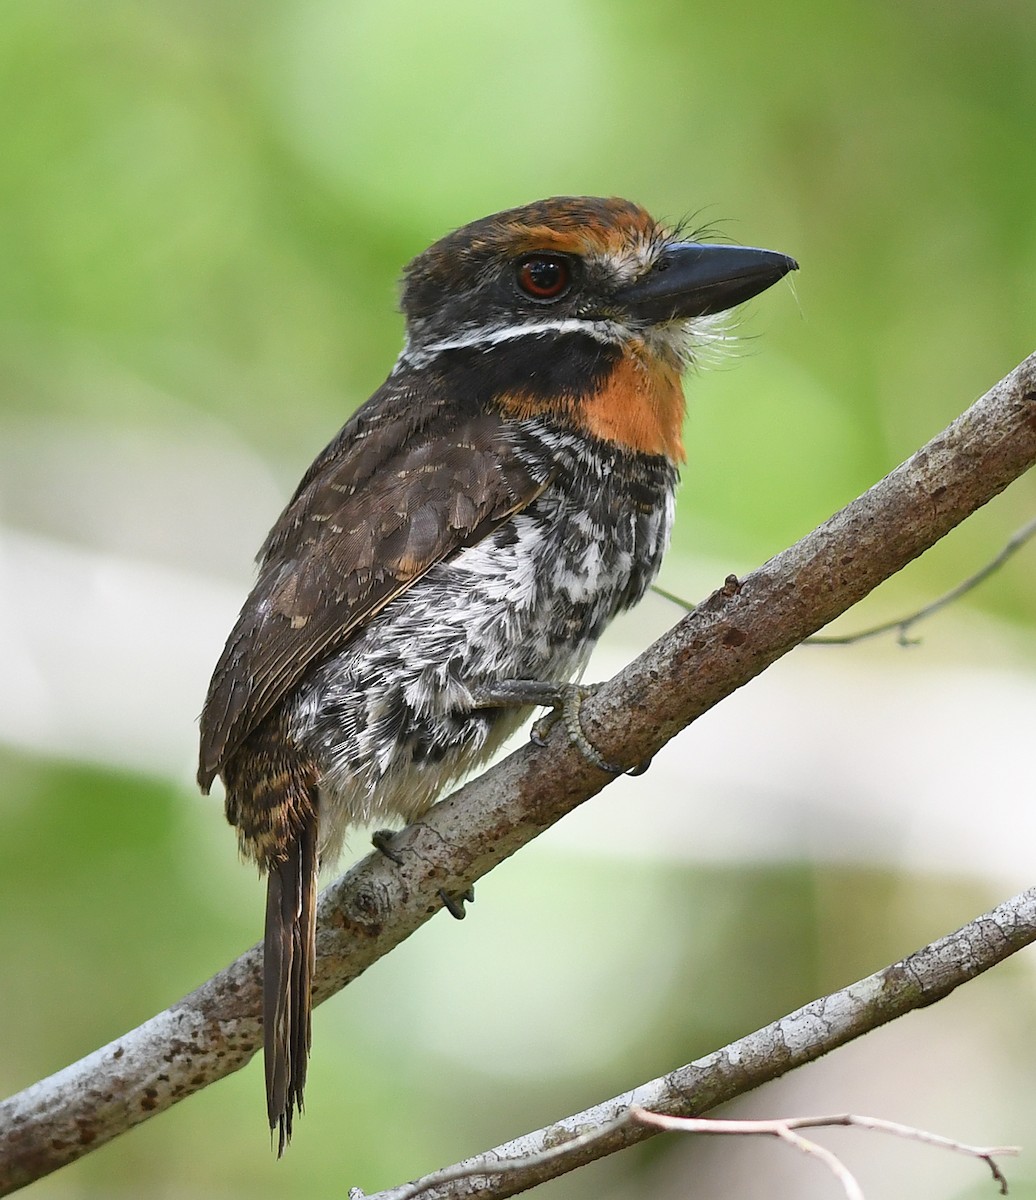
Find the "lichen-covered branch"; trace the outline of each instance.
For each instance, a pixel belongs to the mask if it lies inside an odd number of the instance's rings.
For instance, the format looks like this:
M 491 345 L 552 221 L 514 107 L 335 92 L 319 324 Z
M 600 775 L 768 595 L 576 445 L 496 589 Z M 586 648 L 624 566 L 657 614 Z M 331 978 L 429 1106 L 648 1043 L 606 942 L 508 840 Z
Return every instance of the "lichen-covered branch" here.
M 1021 475 L 1036 459 L 1036 359 L 1033 354 L 913 457 L 817 529 L 742 581 L 730 580 L 583 706 L 586 731 L 607 761 L 635 764 L 645 761 L 681 729 L 866 595 Z M 441 803 L 393 842 L 404 861 L 400 868 L 381 856 L 370 856 L 325 891 L 320 907 L 316 999 L 327 999 L 441 909 L 440 889 L 457 894 L 607 784 L 610 778 L 587 762 L 558 729 L 543 749 L 528 745 Z M 0 1104 L 0 1196 L 79 1157 L 248 1061 L 259 1046 L 259 952 L 254 948 L 187 997 L 115 1042 Z

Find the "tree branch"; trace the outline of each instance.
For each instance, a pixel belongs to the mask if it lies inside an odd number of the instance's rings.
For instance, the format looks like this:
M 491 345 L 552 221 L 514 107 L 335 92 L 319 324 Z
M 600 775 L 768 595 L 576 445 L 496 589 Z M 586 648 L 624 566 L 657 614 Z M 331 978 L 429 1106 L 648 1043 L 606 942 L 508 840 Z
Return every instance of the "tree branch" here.
M 815 634 L 804 640 L 805 645 L 849 646 L 896 631 L 898 644 L 905 647 L 918 644 L 920 639 L 909 637 L 912 628 L 936 613 L 950 606 L 984 582 L 1003 567 L 1007 561 L 1036 536 L 1036 517 L 1013 534 L 997 554 L 979 569 L 945 593 L 912 612 L 853 633 L 838 635 Z M 652 584 L 652 591 L 689 613 L 695 610 L 696 605 L 657 584 Z
M 456 1200 L 469 1196 L 509 1197 L 659 1133 L 660 1127 L 629 1116 L 631 1108 L 671 1117 L 691 1117 L 736 1097 L 913 1010 L 933 1003 L 1036 940 L 1036 887 L 1022 893 L 956 931 L 904 959 L 805 1007 L 700 1059 L 584 1111 L 409 1184 L 373 1194 L 365 1200 Z M 1011 1153 L 1011 1148 L 962 1148 L 988 1160 L 993 1154 Z M 925 1135 L 927 1140 L 958 1147 L 962 1144 Z M 349 1200 L 360 1200 L 365 1195 L 354 1187 Z M 831 1123 L 838 1119 L 822 1118 L 816 1123 Z M 871 1122 L 887 1129 L 892 1123 Z
M 741 582 L 731 579 L 585 704 L 581 712 L 588 735 L 607 760 L 635 764 L 647 759 L 684 727 L 891 576 L 1009 484 L 1036 461 L 1036 355 L 1032 355 L 937 437 L 857 500 Z M 398 868 L 380 855 L 367 857 L 323 893 L 319 913 L 316 1003 L 335 993 L 440 910 L 439 889 L 459 893 L 609 782 L 609 778 L 586 761 L 558 729 L 543 749 L 527 745 L 437 806 L 393 841 L 405 862 Z M 256 946 L 184 999 L 123 1037 L 0 1104 L 0 1196 L 62 1166 L 246 1063 L 259 1047 L 260 953 Z
M 811 645 L 851 645 L 895 631 L 898 643 L 902 646 L 914 645 L 919 639 L 909 637 L 912 627 L 951 605 L 982 583 L 997 571 L 1036 535 L 1036 517 L 1014 533 L 996 556 L 971 575 L 947 592 L 907 615 L 853 633 L 842 635 L 816 635 L 807 640 Z

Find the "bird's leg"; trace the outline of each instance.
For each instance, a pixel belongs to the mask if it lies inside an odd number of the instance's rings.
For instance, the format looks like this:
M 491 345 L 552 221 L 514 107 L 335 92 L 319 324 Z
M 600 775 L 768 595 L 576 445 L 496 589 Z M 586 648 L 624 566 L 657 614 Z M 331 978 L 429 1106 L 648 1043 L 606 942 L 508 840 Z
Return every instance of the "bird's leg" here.
M 572 743 L 591 764 L 609 774 L 642 774 L 650 764 L 650 759 L 631 768 L 615 765 L 604 758 L 586 735 L 582 725 L 580 713 L 583 702 L 597 690 L 598 685 L 558 684 L 541 681 L 516 679 L 502 681 L 485 686 L 472 692 L 473 701 L 476 707 L 544 706 L 551 710 L 533 724 L 530 739 L 538 746 L 544 745 L 549 732 L 558 721 L 562 720 Z
M 544 745 L 549 732 L 559 720 L 563 722 L 571 742 L 592 765 L 611 775 L 639 775 L 648 769 L 650 759 L 631 768 L 615 765 L 604 758 L 586 735 L 582 725 L 580 713 L 583 702 L 597 690 L 597 685 L 562 684 L 533 680 L 514 679 L 500 681 L 474 689 L 471 694 L 473 708 L 545 707 L 550 710 L 532 725 L 531 740 L 538 746 Z M 474 888 L 469 888 L 456 897 L 440 888 L 439 895 L 447 911 L 457 920 L 466 916 L 464 904 L 474 900 Z M 388 829 L 374 831 L 371 839 L 375 848 L 398 866 L 402 865 L 402 856 L 391 846 L 396 831 Z
M 446 910 L 458 921 L 466 917 L 465 902 L 474 903 L 474 888 L 470 887 L 455 897 L 441 888 L 438 893 Z M 376 849 L 397 866 L 403 866 L 403 857 L 391 845 L 396 831 L 389 829 L 378 829 L 371 836 L 371 841 Z

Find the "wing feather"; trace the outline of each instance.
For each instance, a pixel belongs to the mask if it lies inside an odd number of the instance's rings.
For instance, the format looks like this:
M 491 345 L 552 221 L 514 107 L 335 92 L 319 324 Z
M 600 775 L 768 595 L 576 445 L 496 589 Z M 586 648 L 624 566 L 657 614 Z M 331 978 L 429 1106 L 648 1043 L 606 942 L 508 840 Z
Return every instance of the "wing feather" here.
M 215 670 L 201 720 L 200 784 L 204 791 L 247 736 L 296 687 L 310 667 L 341 647 L 351 634 L 423 576 L 432 567 L 461 548 L 480 541 L 506 519 L 532 502 L 550 482 L 542 457 L 525 454 L 514 422 L 484 411 L 457 415 L 440 402 L 417 428 L 402 419 L 401 409 L 415 397 L 391 391 L 392 380 L 359 412 L 310 469 L 262 548 L 258 581 L 246 601 Z

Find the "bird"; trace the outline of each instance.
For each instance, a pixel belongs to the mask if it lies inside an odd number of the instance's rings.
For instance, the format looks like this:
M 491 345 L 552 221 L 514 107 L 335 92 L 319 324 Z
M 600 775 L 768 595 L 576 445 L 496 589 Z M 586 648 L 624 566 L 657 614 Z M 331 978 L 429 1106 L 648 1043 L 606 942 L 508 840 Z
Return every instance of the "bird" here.
M 403 272 L 400 305 L 405 321 L 405 343 L 389 375 L 312 463 L 258 553 L 258 575 L 215 667 L 200 721 L 199 785 L 206 794 L 218 774 L 241 853 L 268 877 L 262 986 L 267 1118 L 282 1155 L 302 1107 L 310 1047 L 318 870 L 337 859 L 350 826 L 418 819 L 448 787 L 484 764 L 539 704 L 563 713 L 572 738 L 598 768 L 615 771 L 580 731 L 578 678 L 607 623 L 641 599 L 657 573 L 670 536 L 679 470 L 684 461 L 682 376 L 728 311 L 798 268 L 794 259 L 774 251 L 684 238 L 680 226 L 657 222 L 642 206 L 620 198 L 558 196 L 498 212 L 448 233 L 412 260 Z

